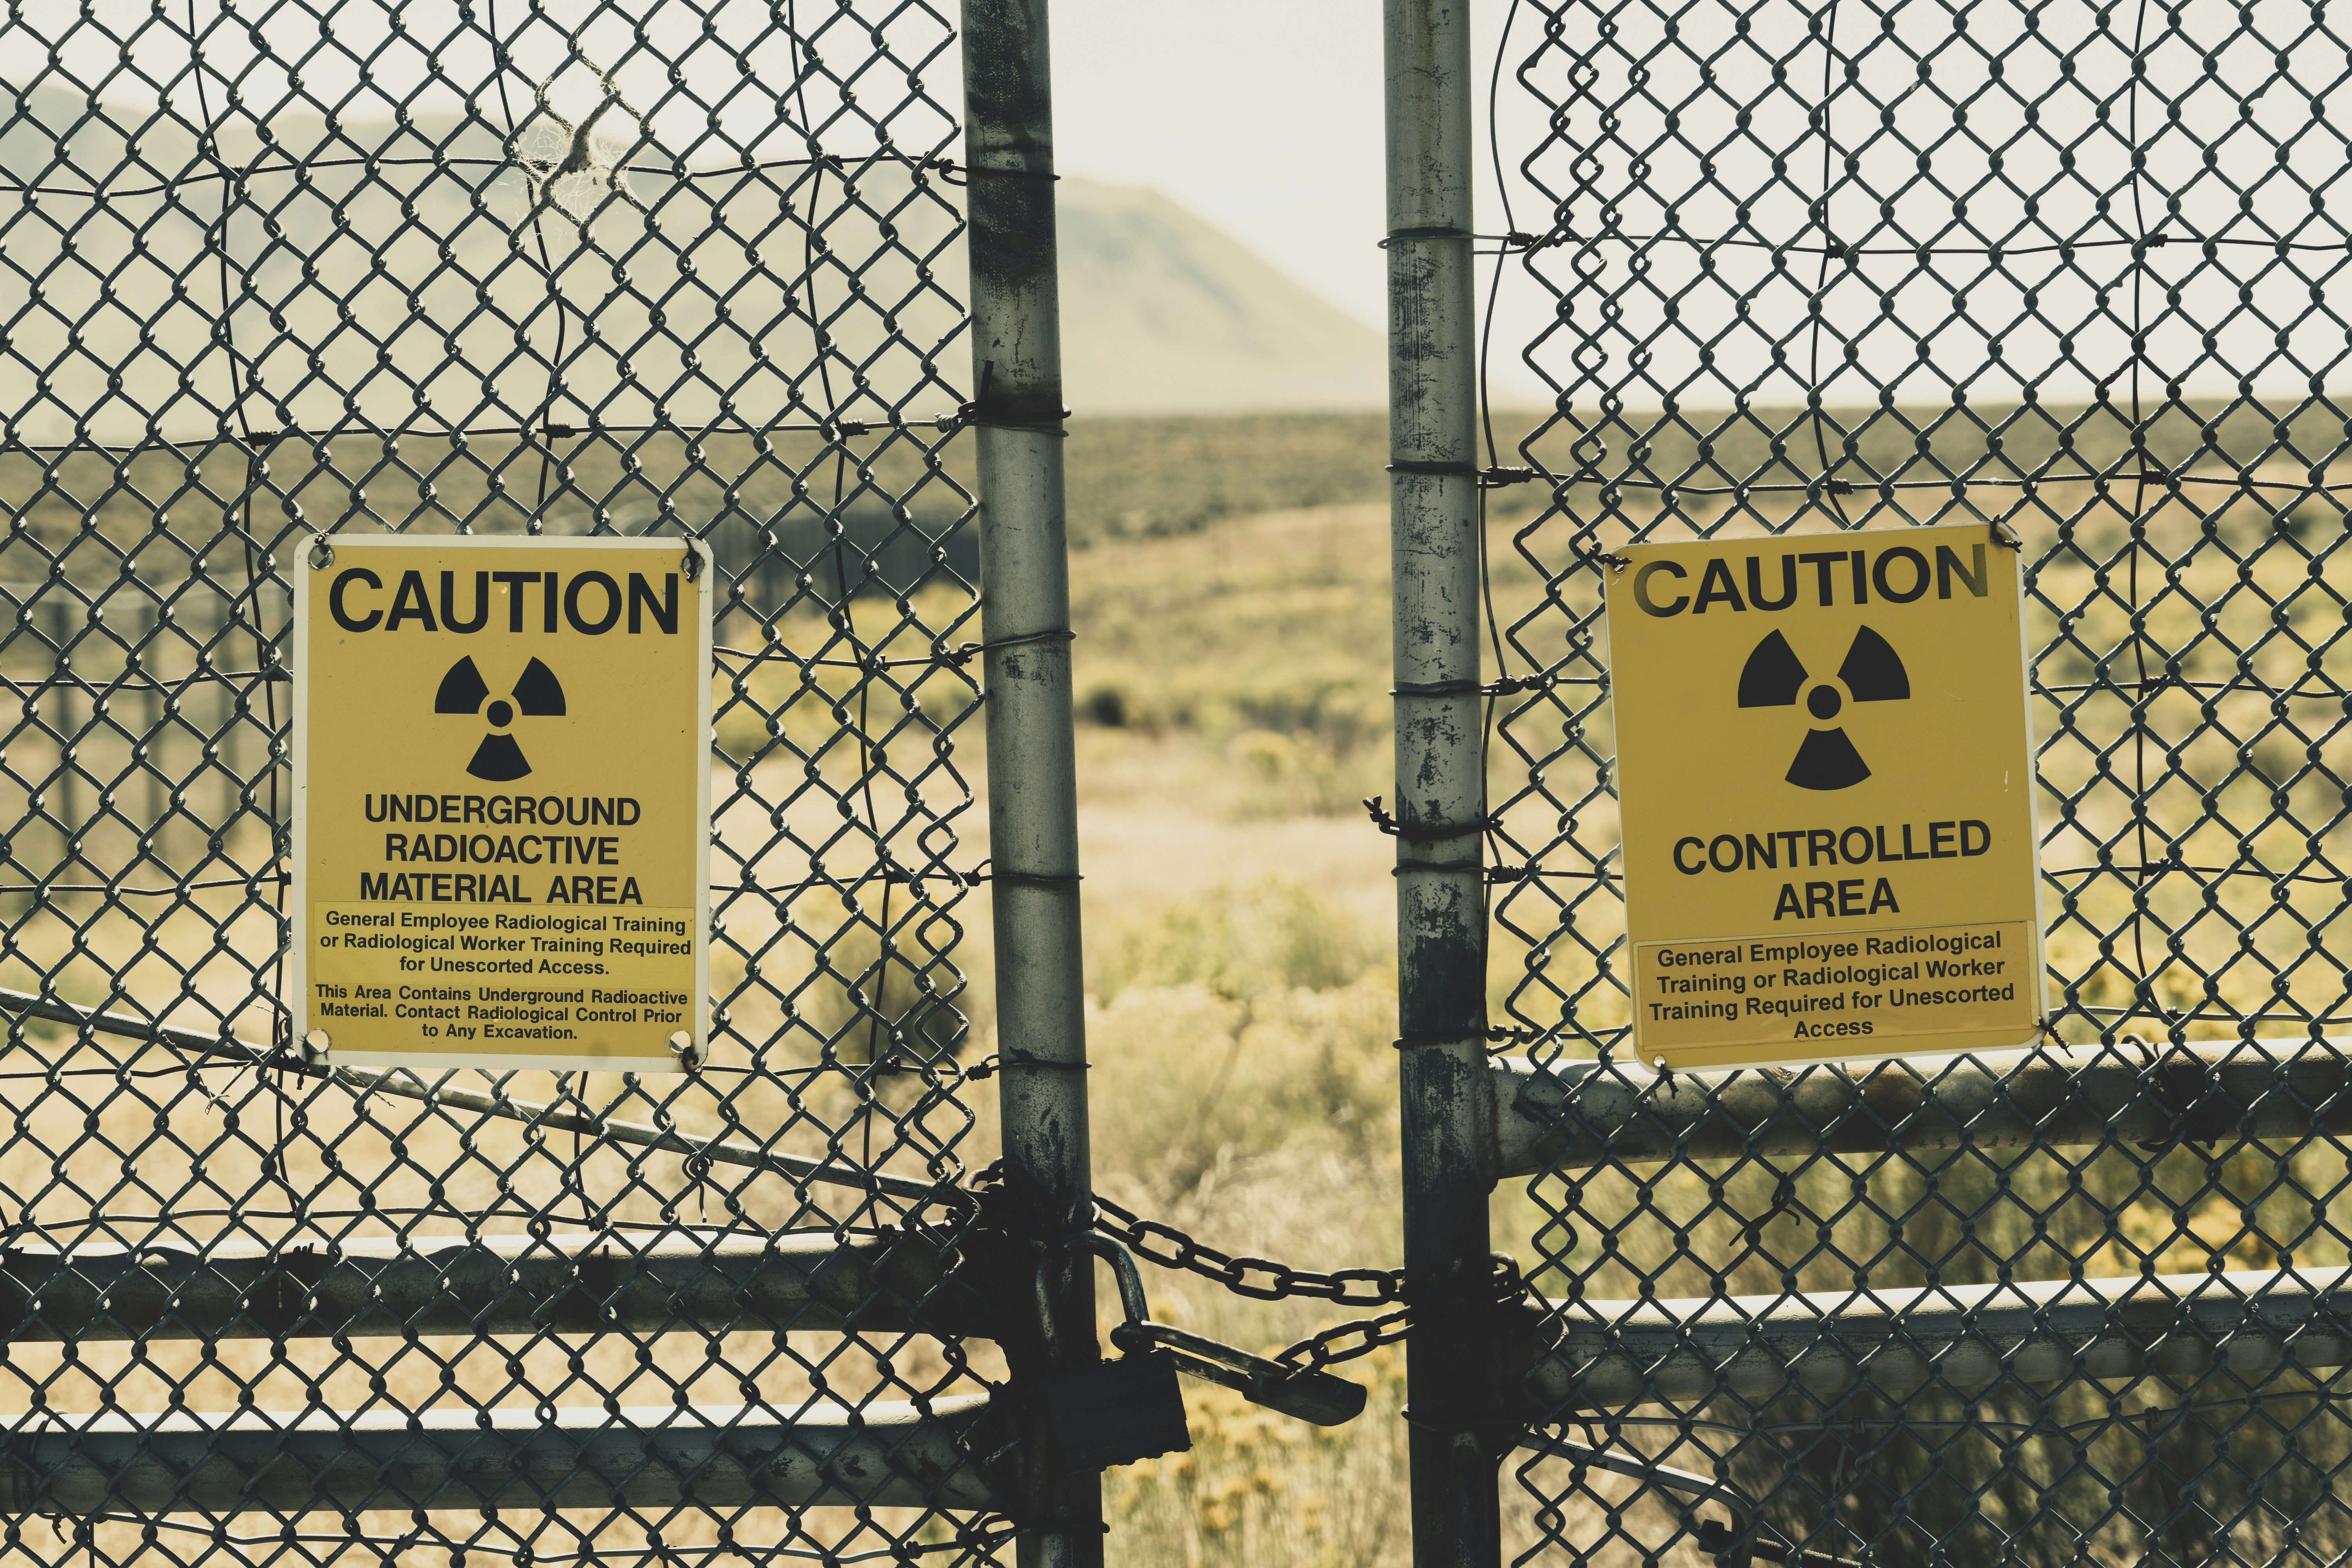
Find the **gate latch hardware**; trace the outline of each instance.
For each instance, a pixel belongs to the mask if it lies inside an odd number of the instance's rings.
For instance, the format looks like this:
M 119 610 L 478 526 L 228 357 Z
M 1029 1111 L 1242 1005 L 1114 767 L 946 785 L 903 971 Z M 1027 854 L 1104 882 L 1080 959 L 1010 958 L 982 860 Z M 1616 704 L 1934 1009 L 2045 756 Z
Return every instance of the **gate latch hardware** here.
M 1187 1451 L 1191 1446 L 1174 1357 L 1167 1352 L 1148 1351 L 1055 1372 L 1048 1384 L 1048 1398 L 1063 1468 L 1071 1472 L 1091 1472 L 1162 1455 Z
M 1130 1352 L 1155 1345 L 1175 1353 L 1179 1371 L 1235 1390 L 1254 1403 L 1322 1426 L 1341 1426 L 1360 1414 L 1368 1399 L 1364 1387 L 1328 1373 L 1293 1367 L 1223 1344 L 1167 1324 L 1130 1321 L 1111 1331 L 1112 1342 Z
M 1364 1387 L 1328 1373 L 1294 1366 L 1258 1356 L 1169 1325 L 1150 1321 L 1137 1266 L 1124 1247 L 1106 1236 L 1093 1232 L 1078 1243 L 1111 1262 L 1118 1279 L 1125 1321 L 1109 1333 L 1111 1343 L 1129 1353 L 1172 1353 L 1177 1371 L 1231 1388 L 1257 1405 L 1321 1426 L 1341 1426 L 1361 1413 L 1367 1398 Z
M 1047 1397 L 1063 1469 L 1072 1472 L 1091 1472 L 1192 1447 L 1174 1355 L 1145 1346 L 1115 1359 L 1061 1368 L 1048 1379 Z M 1149 1315 L 1133 1264 L 1122 1252 L 1111 1260 L 1118 1270 L 1122 1304 L 1131 1321 Z M 1050 1258 L 1039 1263 L 1036 1274 L 1037 1300 L 1050 1353 L 1055 1339 L 1048 1287 Z M 1076 1246 L 1100 1253 L 1102 1237 L 1082 1237 Z

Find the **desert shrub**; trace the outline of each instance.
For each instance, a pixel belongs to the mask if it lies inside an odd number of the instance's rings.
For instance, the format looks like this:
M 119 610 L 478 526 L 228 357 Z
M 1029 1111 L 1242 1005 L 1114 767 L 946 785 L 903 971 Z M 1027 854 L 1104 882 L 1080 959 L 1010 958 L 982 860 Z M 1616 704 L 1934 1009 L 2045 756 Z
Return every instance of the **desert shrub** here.
M 1379 961 L 1382 951 L 1355 918 L 1305 887 L 1280 878 L 1269 878 L 1240 889 L 1222 888 L 1206 898 L 1166 906 L 1135 918 L 1120 929 L 1097 963 L 1093 990 L 1108 1004 L 1134 986 L 1171 989 L 1196 987 L 1217 998 L 1246 1004 L 1271 994 L 1294 991 L 1324 992 L 1353 985 Z

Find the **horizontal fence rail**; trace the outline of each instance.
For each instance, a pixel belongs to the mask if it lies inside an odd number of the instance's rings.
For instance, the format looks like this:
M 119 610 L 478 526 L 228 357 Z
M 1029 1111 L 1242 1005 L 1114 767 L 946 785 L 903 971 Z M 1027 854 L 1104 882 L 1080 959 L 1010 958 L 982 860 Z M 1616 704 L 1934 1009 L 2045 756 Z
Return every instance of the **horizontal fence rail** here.
M 554 1411 L 460 1411 L 135 1415 L 37 1418 L 0 1436 L 0 1510 L 68 1514 L 296 1511 L 324 1506 L 346 1509 L 802 1507 L 830 1505 L 986 1510 L 995 1496 L 968 1454 L 991 1417 L 988 1396 L 972 1394 L 930 1404 L 887 1403 L 850 1410 L 813 1405 L 796 1409 L 636 1407 Z
M 2352 1134 L 2352 1040 L 2300 1040 L 2147 1047 L 2098 1046 L 1952 1058 L 1674 1075 L 1671 1080 L 1597 1063 L 1498 1059 L 1490 1068 L 1497 1171 L 1507 1176 L 1672 1161 L 1952 1151 L 2078 1147 L 2114 1142 L 2158 1152 L 2183 1143 Z
M 973 1283 L 954 1279 L 952 1254 L 914 1234 L 840 1239 L 829 1234 L 763 1237 L 720 1234 L 556 1234 L 547 1236 L 353 1240 L 302 1245 L 236 1241 L 53 1247 L 28 1244 L 0 1251 L 0 1336 L 13 1343 L 190 1340 L 683 1331 L 709 1334 L 747 1329 L 839 1330 L 847 1325 L 958 1336 L 988 1334 L 989 1303 Z
M 2005 1383 L 2047 1387 L 2081 1377 L 2126 1383 L 2150 1376 L 2188 1386 L 2221 1372 L 2252 1385 L 2284 1369 L 2323 1374 L 2352 1363 L 2352 1268 L 2316 1272 L 2293 1270 L 2002 1283 L 1820 1295 L 1774 1295 L 1560 1304 L 1561 1338 L 1528 1378 L 1539 1408 L 1611 1408 L 1660 1401 L 1695 1405 L 1727 1394 L 1757 1406 L 1799 1391 L 1829 1406 L 1858 1389 L 1898 1400 L 1931 1385 L 1969 1396 Z

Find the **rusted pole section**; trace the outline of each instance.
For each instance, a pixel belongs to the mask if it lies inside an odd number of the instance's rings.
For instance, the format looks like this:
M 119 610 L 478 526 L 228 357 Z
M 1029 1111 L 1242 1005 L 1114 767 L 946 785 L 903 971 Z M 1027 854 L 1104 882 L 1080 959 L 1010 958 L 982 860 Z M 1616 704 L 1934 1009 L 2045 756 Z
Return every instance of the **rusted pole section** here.
M 1485 1049 L 1486 942 L 1482 859 L 1483 777 L 1477 572 L 1470 32 L 1466 0 L 1384 0 L 1396 823 L 1404 1255 L 1412 1325 L 1407 1341 L 1413 1559 L 1416 1568 L 1486 1568 L 1500 1560 L 1497 1462 L 1517 1437 L 1498 1396 L 1487 1229 L 1494 1142 Z
M 962 15 L 976 459 L 979 490 L 995 980 L 1002 1071 L 1003 1223 L 1045 1251 L 1087 1226 L 1092 1215 L 1081 957 L 1048 31 L 1045 0 L 964 0 Z M 1090 1254 L 1066 1249 L 1049 1257 L 1048 1310 L 1061 1331 L 1048 1336 L 1031 1308 L 1026 1333 L 1008 1321 L 1003 1342 L 1023 1401 L 1021 1496 L 1008 1508 L 1024 1530 L 1017 1551 L 1024 1568 L 1094 1568 L 1103 1561 L 1099 1475 L 1064 1472 L 1040 1394 L 1052 1377 L 1097 1358 Z

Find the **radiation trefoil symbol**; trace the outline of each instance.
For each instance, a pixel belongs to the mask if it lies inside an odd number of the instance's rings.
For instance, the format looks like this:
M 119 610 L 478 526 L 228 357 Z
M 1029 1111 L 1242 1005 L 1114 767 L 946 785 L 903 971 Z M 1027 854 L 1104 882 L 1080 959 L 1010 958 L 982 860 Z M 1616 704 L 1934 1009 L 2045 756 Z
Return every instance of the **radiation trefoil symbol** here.
M 531 658 L 512 689 L 513 702 L 492 700 L 485 714 L 481 704 L 491 693 L 470 657 L 461 658 L 442 679 L 436 695 L 434 712 L 446 715 L 483 713 L 493 731 L 482 739 L 466 770 L 471 775 L 489 782 L 508 782 L 526 776 L 532 770 L 514 737 L 502 732 L 516 716 L 563 716 L 566 712 L 565 695 L 556 677 L 538 658 Z
M 1823 724 L 1838 716 L 1847 697 L 1859 703 L 1905 700 L 1912 696 L 1906 670 L 1895 650 L 1878 634 L 1865 626 L 1859 628 L 1835 678 L 1845 692 L 1827 681 L 1811 682 L 1805 667 L 1780 632 L 1773 631 L 1749 654 L 1739 679 L 1738 705 L 1741 709 L 1795 705 L 1802 693 L 1808 713 Z M 1810 729 L 1785 776 L 1788 783 L 1812 791 L 1835 791 L 1850 787 L 1870 777 L 1871 771 L 1843 727 Z

